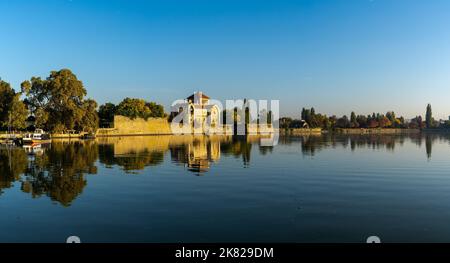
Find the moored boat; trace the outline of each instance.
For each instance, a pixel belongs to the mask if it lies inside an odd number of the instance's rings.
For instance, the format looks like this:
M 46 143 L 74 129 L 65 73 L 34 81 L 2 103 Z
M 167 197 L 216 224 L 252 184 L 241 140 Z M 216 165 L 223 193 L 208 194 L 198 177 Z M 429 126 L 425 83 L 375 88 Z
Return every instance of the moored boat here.
M 95 139 L 96 137 L 94 133 L 87 133 L 83 135 L 82 138 L 82 139 L 89 140 Z
M 46 133 L 41 129 L 36 129 L 36 130 L 34 133 L 26 134 L 22 139 L 23 144 L 39 144 L 50 143 L 51 141 L 50 135 Z

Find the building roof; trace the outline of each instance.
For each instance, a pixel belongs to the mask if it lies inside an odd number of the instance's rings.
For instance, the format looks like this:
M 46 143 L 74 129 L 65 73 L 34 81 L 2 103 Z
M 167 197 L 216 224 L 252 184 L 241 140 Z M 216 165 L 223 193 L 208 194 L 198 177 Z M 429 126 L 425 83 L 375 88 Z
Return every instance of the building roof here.
M 196 95 L 200 98 L 203 99 L 209 99 L 211 98 L 207 96 L 203 93 L 201 92 L 197 92 L 195 93 L 185 99 L 190 100 L 192 100 L 193 101 Z

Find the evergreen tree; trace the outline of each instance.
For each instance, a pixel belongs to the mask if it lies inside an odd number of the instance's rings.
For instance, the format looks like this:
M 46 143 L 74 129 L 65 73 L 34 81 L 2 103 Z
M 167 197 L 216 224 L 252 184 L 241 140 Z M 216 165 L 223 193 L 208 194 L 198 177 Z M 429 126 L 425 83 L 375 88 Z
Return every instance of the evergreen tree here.
M 350 122 L 350 127 L 353 128 L 357 128 L 359 127 L 356 116 L 355 112 L 352 111 L 351 113 Z
M 426 114 L 426 128 L 432 128 L 432 122 L 433 124 L 432 115 L 432 111 L 431 104 L 429 104 L 427 105 Z

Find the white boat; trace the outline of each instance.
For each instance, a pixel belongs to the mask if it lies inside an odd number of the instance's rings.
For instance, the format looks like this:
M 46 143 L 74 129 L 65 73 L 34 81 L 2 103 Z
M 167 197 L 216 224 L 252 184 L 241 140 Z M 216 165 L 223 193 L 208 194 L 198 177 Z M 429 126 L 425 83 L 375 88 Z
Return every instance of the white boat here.
M 50 135 L 46 133 L 41 129 L 36 129 L 36 130 L 34 133 L 26 134 L 22 139 L 23 144 L 38 144 L 49 143 L 51 142 Z

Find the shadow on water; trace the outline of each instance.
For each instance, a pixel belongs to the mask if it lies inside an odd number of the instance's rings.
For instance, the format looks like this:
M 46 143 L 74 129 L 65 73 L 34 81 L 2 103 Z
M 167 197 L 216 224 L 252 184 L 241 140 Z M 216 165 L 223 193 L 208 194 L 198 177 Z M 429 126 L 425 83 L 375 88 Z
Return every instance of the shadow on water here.
M 83 191 L 87 184 L 86 174 L 97 174 L 97 161 L 105 167 L 110 168 L 119 168 L 126 173 L 136 173 L 149 167 L 163 164 L 165 158 L 170 157 L 170 163 L 183 168 L 195 175 L 204 175 L 222 158 L 233 158 L 240 159 L 244 168 L 250 167 L 253 154 L 268 155 L 273 154 L 277 146 L 271 147 L 264 147 L 260 146 L 258 137 L 182 136 L 150 136 L 146 137 L 125 137 L 101 138 L 94 141 L 55 141 L 47 147 L 35 149 L 27 149 L 16 147 L 0 147 L 0 197 L 5 194 L 5 190 L 19 183 L 21 191 L 35 198 L 46 196 L 55 202 L 68 207 Z M 304 156 L 315 156 L 325 149 L 340 147 L 353 151 L 364 148 L 378 150 L 395 151 L 396 145 L 403 145 L 407 140 L 420 147 L 425 144 L 426 159 L 431 160 L 433 144 L 437 142 L 450 142 L 450 135 L 446 134 L 377 135 L 346 135 L 326 134 L 316 136 L 281 137 L 279 143 L 280 147 L 292 145 L 300 147 L 299 152 Z M 258 153 L 253 151 L 253 147 L 258 147 Z

